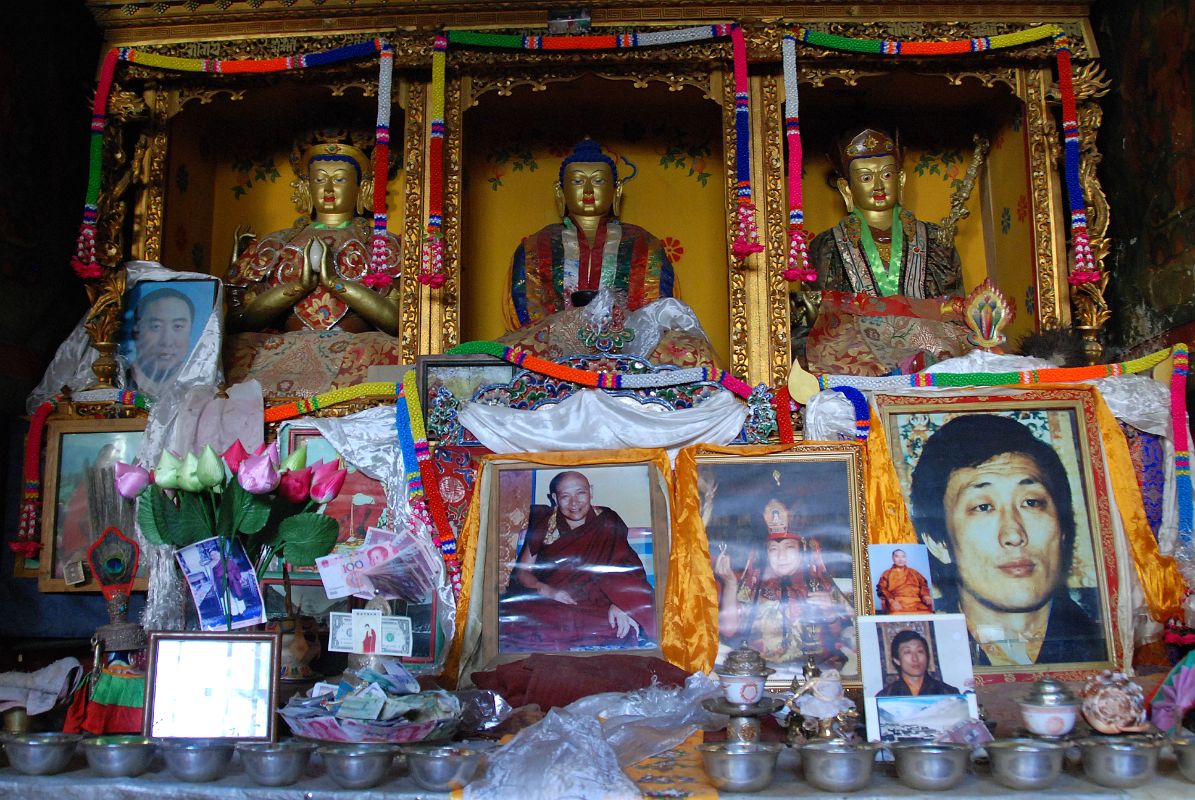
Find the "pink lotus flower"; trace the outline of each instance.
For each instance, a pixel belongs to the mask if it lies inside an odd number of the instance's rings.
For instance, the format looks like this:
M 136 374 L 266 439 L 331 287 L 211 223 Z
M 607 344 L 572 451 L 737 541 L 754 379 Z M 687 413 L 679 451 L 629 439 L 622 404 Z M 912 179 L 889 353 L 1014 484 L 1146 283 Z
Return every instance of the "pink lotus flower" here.
M 312 501 L 321 504 L 328 503 L 338 495 L 347 477 L 347 470 L 339 467 L 339 462 L 332 462 L 315 467 L 310 494 Z
M 250 455 L 243 446 L 239 438 L 222 454 L 222 458 L 229 468 L 233 475 L 237 475 L 242 462 Z
M 300 469 L 293 469 L 282 473 L 278 488 L 280 496 L 293 503 L 301 503 L 307 499 L 311 488 L 313 471 L 312 467 L 304 467 Z
M 144 468 L 118 461 L 114 465 L 115 481 L 116 489 L 121 496 L 127 499 L 135 499 L 141 492 L 150 482 L 150 473 Z
M 276 468 L 276 448 L 274 448 L 275 458 L 272 462 L 268 451 L 247 457 L 241 464 L 237 475 L 237 479 L 242 488 L 252 494 L 260 495 L 269 493 L 279 486 L 280 475 Z
M 280 460 L 279 455 L 279 448 L 276 441 L 268 444 L 263 442 L 260 446 L 254 450 L 254 455 L 260 455 L 265 454 L 269 457 L 270 461 L 275 468 L 279 467 Z

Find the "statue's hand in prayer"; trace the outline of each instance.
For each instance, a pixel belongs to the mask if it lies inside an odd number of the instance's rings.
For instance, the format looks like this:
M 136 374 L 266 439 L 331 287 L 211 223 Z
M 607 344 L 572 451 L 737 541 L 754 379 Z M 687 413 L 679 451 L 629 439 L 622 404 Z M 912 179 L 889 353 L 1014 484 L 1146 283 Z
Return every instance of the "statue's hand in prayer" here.
M 733 582 L 737 583 L 737 577 L 732 568 L 729 556 L 723 547 L 715 561 L 714 568 L 715 575 L 725 583 Z
M 234 240 L 231 260 L 230 263 L 235 264 L 245 252 L 257 236 L 249 225 L 238 225 L 234 231 Z
M 608 614 L 608 620 L 611 627 L 615 629 L 618 638 L 624 638 L 633 629 L 637 639 L 640 629 L 639 624 L 628 614 L 616 606 L 612 604 L 609 609 Z

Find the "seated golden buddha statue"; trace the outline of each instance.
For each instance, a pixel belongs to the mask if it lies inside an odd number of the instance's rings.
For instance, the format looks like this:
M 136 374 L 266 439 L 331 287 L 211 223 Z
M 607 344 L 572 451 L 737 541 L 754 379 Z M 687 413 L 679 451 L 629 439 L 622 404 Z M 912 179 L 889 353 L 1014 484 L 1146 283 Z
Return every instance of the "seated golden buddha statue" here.
M 369 364 L 398 364 L 397 332 L 400 310 L 401 249 L 398 238 L 386 231 L 383 250 L 373 253 L 373 222 L 357 214 L 372 208 L 374 185 L 370 159 L 363 150 L 361 137 L 349 138 L 345 131 L 321 131 L 312 143 L 296 145 L 290 157 L 297 176 L 293 199 L 300 210 L 309 213 L 293 227 L 258 238 L 247 229 L 238 229 L 230 266 L 224 278 L 228 300 L 225 372 L 229 383 L 258 378 L 267 396 L 305 396 L 365 380 Z
M 815 372 L 872 375 L 919 370 L 940 359 L 965 352 L 965 333 L 957 310 L 940 298 L 961 296 L 962 279 L 960 258 L 951 238 L 937 225 L 922 221 L 901 204 L 905 178 L 898 141 L 884 131 L 866 127 L 840 137 L 834 157 L 838 174 L 836 184 L 848 212 L 836 225 L 814 237 L 808 253 L 818 279 L 805 291 L 792 294 L 794 356 Z
M 563 161 L 555 188 L 556 211 L 563 219 L 524 238 L 513 256 L 504 308 L 509 334 L 500 340 L 552 359 L 600 351 L 644 357 L 656 365 L 717 366 L 711 346 L 692 310 L 679 301 L 675 275 L 662 242 L 645 229 L 618 219 L 623 191 L 614 159 L 603 153 L 597 141 L 586 138 Z
M 374 264 L 372 249 L 372 221 L 355 215 L 372 207 L 374 186 L 370 159 L 356 146 L 338 141 L 321 141 L 303 150 L 297 164 L 296 203 L 310 210 L 310 221 L 257 239 L 239 230 L 232 260 L 224 281 L 230 298 L 227 325 L 231 332 L 280 328 L 291 331 L 302 330 L 363 332 L 374 329 L 393 334 L 397 331 L 399 308 L 399 286 L 395 281 L 401 269 L 399 240 L 387 231 L 383 258 Z
M 818 271 L 817 289 L 858 292 L 883 297 L 895 295 L 924 298 L 961 294 L 961 263 L 953 243 L 940 241 L 937 225 L 917 220 L 913 213 L 900 205 L 906 176 L 901 163 L 902 152 L 893 137 L 883 131 L 867 128 L 842 138 L 836 152 L 838 175 L 836 185 L 846 205 L 847 216 L 829 230 L 815 237 L 810 247 L 811 265 Z

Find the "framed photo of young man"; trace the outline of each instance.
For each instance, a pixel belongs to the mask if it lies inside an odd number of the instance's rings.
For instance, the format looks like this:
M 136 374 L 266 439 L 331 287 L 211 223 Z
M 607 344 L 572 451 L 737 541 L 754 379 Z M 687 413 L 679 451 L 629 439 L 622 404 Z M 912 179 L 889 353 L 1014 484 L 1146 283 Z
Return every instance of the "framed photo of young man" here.
M 730 448 L 702 447 L 695 457 L 696 480 L 680 478 L 679 471 L 690 468 L 686 460 L 678 460 L 678 487 L 695 486 L 718 597 L 718 652 L 715 667 L 744 642 L 761 653 L 773 672 L 770 685 L 787 687 L 810 660 L 822 670 L 837 669 L 847 685 L 859 685 L 860 675 L 855 616 L 871 612 L 861 452 L 858 443 L 837 443 L 804 443 L 786 448 L 766 447 L 747 448 L 754 455 L 738 455 Z
M 482 662 L 491 665 L 539 653 L 591 654 L 617 652 L 659 655 L 669 539 L 666 457 L 661 451 L 620 451 L 645 454 L 624 462 L 599 453 L 531 454 L 521 458 L 485 457 L 477 497 L 482 504 L 478 564 L 485 571 L 481 597 L 472 598 L 470 605 L 480 604 Z
M 975 672 L 1028 680 L 1046 672 L 1075 678 L 1100 669 L 1120 667 L 1124 656 L 1117 615 L 1118 596 L 1117 569 L 1102 439 L 1091 392 L 1083 389 L 1043 389 L 1007 396 L 878 396 L 874 399 L 883 421 L 898 479 L 907 499 L 916 535 L 928 551 L 935 612 L 964 614 Z

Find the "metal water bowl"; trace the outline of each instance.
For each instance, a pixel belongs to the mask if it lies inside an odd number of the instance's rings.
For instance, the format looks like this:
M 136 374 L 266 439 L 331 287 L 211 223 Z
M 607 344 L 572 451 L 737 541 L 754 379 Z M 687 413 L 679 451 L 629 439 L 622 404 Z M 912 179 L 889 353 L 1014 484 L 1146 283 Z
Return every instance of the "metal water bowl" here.
M 764 789 L 772 783 L 776 763 L 781 747 L 779 743 L 765 742 L 725 742 L 698 745 L 704 767 L 711 784 L 719 790 L 733 792 L 754 792 Z
M 7 734 L 4 738 L 4 746 L 10 765 L 19 772 L 32 775 L 47 775 L 61 772 L 70 761 L 82 736 L 78 734 L 56 733 L 29 733 Z
M 133 777 L 143 774 L 148 769 L 157 749 L 155 742 L 151 739 L 137 735 L 105 735 L 86 738 L 80 742 L 79 747 L 83 752 L 92 771 L 103 777 Z
M 1058 743 L 1026 738 L 1014 738 L 985 743 L 984 747 L 989 757 L 993 777 L 1001 784 L 1009 788 L 1020 790 L 1043 790 L 1052 786 L 1062 772 L 1067 746 Z

